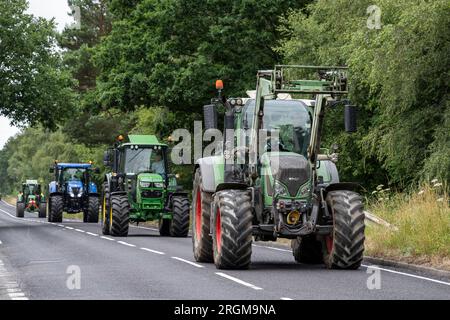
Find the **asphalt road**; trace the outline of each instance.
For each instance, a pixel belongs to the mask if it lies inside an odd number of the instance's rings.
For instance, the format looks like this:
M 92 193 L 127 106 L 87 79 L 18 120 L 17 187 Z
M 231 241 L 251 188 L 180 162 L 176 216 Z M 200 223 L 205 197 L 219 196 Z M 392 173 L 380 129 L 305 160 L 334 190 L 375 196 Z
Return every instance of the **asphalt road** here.
M 26 213 L 25 218 L 15 218 L 15 208 L 0 201 L 0 299 L 194 299 L 198 300 L 213 299 L 249 300 L 256 299 L 446 299 L 450 299 L 450 283 L 442 280 L 419 276 L 408 271 L 389 268 L 371 269 L 365 264 L 357 271 L 326 270 L 323 266 L 302 265 L 295 262 L 290 251 L 279 247 L 269 247 L 260 242 L 254 244 L 251 269 L 242 271 L 217 270 L 213 264 L 196 263 L 193 258 L 191 238 L 180 238 L 160 237 L 156 229 L 131 227 L 128 238 L 102 237 L 99 224 L 85 224 L 81 222 L 67 220 L 60 224 L 51 224 L 45 219 L 38 219 L 36 214 Z M 379 275 L 380 282 L 376 281 L 374 277 Z

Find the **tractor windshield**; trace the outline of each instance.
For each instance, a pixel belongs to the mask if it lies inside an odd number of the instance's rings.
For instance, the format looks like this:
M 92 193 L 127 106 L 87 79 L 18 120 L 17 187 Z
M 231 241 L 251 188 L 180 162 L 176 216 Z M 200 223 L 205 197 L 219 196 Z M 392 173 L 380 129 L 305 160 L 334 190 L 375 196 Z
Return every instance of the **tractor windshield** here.
M 279 131 L 279 151 L 283 151 L 294 152 L 306 156 L 310 138 L 311 122 L 311 117 L 306 106 L 301 101 L 291 100 L 266 100 L 264 106 L 263 129 L 267 130 L 268 136 L 275 131 Z M 255 105 L 255 100 L 250 100 L 246 107 L 244 117 L 244 128 L 250 128 L 252 123 Z
M 165 159 L 163 149 L 144 148 L 142 147 L 137 149 L 125 148 L 125 158 L 122 158 L 122 166 L 125 172 L 129 174 L 137 174 L 143 172 L 150 172 L 157 173 L 163 176 L 166 172 Z
M 64 168 L 62 172 L 62 177 L 64 182 L 77 180 L 75 181 L 80 181 L 82 180 L 85 169 L 81 168 Z

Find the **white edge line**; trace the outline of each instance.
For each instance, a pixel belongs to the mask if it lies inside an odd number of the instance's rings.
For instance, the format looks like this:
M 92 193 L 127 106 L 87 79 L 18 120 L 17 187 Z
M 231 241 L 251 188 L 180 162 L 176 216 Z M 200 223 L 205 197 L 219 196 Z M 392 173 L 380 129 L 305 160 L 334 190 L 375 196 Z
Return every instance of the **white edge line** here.
M 12 205 L 3 200 L 1 202 L 11 207 L 16 207 Z
M 70 230 L 74 230 L 74 228 L 73 227 L 65 226 L 65 228 Z
M 291 253 L 293 251 L 291 250 L 290 250 L 279 248 L 266 246 L 253 244 L 254 248 L 255 247 L 265 248 L 278 251 L 287 252 Z
M 86 234 L 93 236 L 97 236 L 99 235 L 91 232 L 86 232 Z
M 75 229 L 75 231 L 85 233 L 85 231 L 80 229 Z
M 281 297 L 280 300 L 286 300 L 289 301 L 294 299 L 287 297 L 286 297 Z
M 143 247 L 139 249 L 150 252 L 161 255 L 163 255 L 166 253 L 159 251 L 155 250 Z
M 255 290 L 264 290 L 260 287 L 258 287 L 254 285 L 239 279 L 226 274 L 221 272 L 214 272 L 218 275 L 245 286 L 251 288 Z
M 402 275 L 411 277 L 415 278 L 429 281 L 445 285 L 450 286 L 450 283 L 434 279 L 416 275 L 402 272 L 396 271 L 389 269 L 382 268 L 375 265 L 366 265 L 362 264 L 363 267 L 376 269 L 392 273 Z
M 204 268 L 204 266 L 198 264 L 184 259 L 182 258 L 177 257 L 173 257 L 171 258 L 188 264 L 189 264 L 198 268 Z

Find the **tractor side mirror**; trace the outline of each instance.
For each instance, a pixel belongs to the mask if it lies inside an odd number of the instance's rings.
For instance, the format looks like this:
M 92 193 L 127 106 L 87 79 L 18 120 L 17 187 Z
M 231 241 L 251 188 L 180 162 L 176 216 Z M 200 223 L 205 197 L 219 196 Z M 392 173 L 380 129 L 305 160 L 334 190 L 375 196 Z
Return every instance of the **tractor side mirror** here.
M 344 113 L 345 131 L 349 133 L 352 133 L 357 131 L 357 107 L 354 105 L 345 105 Z
M 207 105 L 203 106 L 204 120 L 205 130 L 212 129 L 217 129 L 218 125 L 218 117 L 217 106 L 213 104 L 209 104 L 211 105 Z
M 108 150 L 104 152 L 103 160 L 104 166 L 109 167 L 111 166 L 110 155 L 110 154 L 109 150 Z M 97 167 L 96 169 L 98 169 Z

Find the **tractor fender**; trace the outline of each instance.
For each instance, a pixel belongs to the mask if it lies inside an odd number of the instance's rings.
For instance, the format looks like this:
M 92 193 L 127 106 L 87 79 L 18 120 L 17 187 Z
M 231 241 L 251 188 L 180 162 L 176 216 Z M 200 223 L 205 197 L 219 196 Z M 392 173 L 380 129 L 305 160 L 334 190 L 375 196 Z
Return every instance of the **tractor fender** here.
M 57 192 L 57 185 L 56 181 L 51 181 L 49 184 L 49 193 L 52 194 Z
M 356 192 L 360 193 L 358 192 L 364 191 L 364 189 L 361 185 L 357 183 L 347 182 L 342 182 L 338 183 L 332 183 L 327 186 L 324 188 L 325 194 L 331 191 L 342 190 L 347 190 Z
M 99 193 L 95 192 L 90 192 L 88 195 L 88 197 L 99 197 L 100 196 Z
M 333 184 L 338 183 L 340 182 L 339 175 L 337 168 L 335 163 L 329 160 L 324 160 L 326 161 L 321 161 L 325 166 L 331 177 L 331 181 L 328 183 Z
M 110 194 L 111 196 L 118 195 L 127 195 L 127 192 L 125 191 L 114 191 L 116 192 L 111 192 Z
M 197 168 L 200 168 L 202 179 L 202 183 L 203 191 L 212 193 L 216 191 L 216 184 L 214 170 L 215 163 L 214 158 L 216 157 L 207 157 L 199 159 L 198 159 L 195 164 L 194 171 L 194 176 L 195 174 L 195 170 L 197 170 Z

